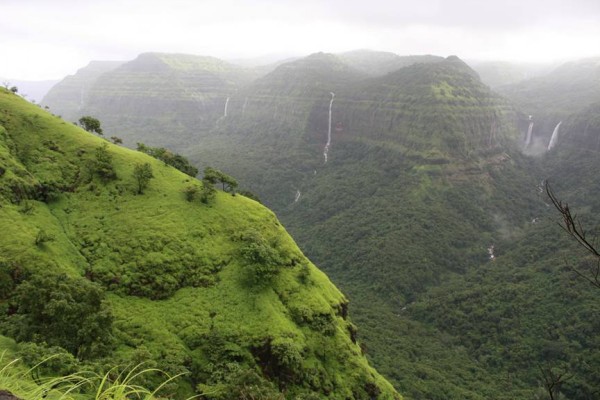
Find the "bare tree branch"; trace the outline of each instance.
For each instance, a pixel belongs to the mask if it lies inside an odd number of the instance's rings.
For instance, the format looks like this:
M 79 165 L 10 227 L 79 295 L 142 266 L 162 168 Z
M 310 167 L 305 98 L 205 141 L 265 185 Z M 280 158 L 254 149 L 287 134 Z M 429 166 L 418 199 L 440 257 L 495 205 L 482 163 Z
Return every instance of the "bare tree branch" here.
M 563 203 L 557 199 L 547 180 L 545 183 L 545 190 L 552 203 L 562 216 L 562 223 L 558 224 L 564 230 L 581 246 L 597 260 L 595 270 L 590 273 L 586 273 L 567 264 L 567 267 L 596 287 L 600 289 L 600 253 L 596 247 L 596 238 L 588 239 L 587 234 L 576 214 L 572 214 L 567 203 Z
M 544 381 L 544 386 L 548 393 L 550 400 L 557 400 L 560 395 L 560 391 L 563 384 L 573 376 L 565 372 L 561 373 L 552 371 L 552 368 L 544 368 L 538 364 L 541 374 L 542 378 Z

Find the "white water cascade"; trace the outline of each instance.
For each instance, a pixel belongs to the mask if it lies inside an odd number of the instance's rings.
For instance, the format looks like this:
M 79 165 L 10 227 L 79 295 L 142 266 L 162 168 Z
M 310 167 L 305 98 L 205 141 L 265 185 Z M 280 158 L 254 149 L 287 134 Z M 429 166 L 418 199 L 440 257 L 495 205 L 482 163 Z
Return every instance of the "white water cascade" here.
M 555 146 L 558 139 L 559 130 L 560 126 L 562 123 L 562 121 L 560 121 L 556 126 L 551 137 L 547 150 L 549 151 Z
M 294 203 L 296 203 L 300 200 L 301 194 L 302 193 L 298 190 L 297 189 L 294 201 Z
M 494 251 L 494 246 L 493 244 L 487 249 L 488 251 L 489 258 L 492 262 L 495 258 Z
M 532 132 L 534 124 L 532 120 L 529 125 L 527 135 L 525 144 L 525 148 L 526 148 L 530 145 L 532 137 Z M 530 119 L 531 121 L 531 116 Z
M 224 108 L 224 113 L 223 117 L 227 117 L 228 105 L 230 98 L 231 97 L 227 97 Z
M 328 136 L 326 145 L 325 145 L 323 154 L 324 158 L 324 162 L 327 163 L 328 159 L 328 153 L 331 142 L 331 137 L 332 115 L 332 107 L 335 95 L 333 92 L 330 92 L 331 96 L 331 99 L 329 107 L 328 131 Z

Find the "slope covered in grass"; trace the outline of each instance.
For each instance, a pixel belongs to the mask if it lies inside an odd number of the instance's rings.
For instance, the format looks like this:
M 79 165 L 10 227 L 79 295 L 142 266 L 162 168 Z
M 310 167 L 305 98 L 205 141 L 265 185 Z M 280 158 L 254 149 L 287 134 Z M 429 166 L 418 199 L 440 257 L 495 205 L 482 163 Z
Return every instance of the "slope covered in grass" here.
M 227 399 L 248 394 L 265 398 L 306 398 L 323 397 L 345 399 L 398 398 L 391 386 L 368 365 L 354 337 L 355 328 L 347 318 L 347 300 L 301 252 L 270 211 L 250 199 L 221 192 L 208 204 L 186 201 L 184 189 L 201 183 L 144 154 L 111 145 L 3 90 L 0 94 L 0 240 L 2 332 L 17 339 L 21 347 L 44 354 L 60 346 L 72 354 L 67 370 L 85 365 L 102 366 L 145 361 L 169 373 L 186 375 L 164 390 L 178 398 L 200 392 L 207 398 Z M 131 174 L 136 164 L 149 163 L 155 176 L 141 195 Z M 115 174 L 107 172 L 107 159 Z

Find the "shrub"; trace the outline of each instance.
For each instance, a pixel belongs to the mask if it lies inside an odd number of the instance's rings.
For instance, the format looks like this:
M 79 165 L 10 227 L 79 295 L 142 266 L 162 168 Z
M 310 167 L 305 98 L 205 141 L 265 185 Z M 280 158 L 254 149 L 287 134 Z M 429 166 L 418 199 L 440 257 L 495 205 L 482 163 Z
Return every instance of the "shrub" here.
M 48 233 L 42 229 L 39 229 L 35 239 L 35 245 L 39 247 L 42 247 L 45 243 L 50 242 L 55 240 L 54 236 Z
M 46 274 L 36 275 L 18 285 L 11 299 L 10 314 L 2 326 L 3 332 L 19 341 L 34 342 L 40 344 L 44 343 L 51 347 L 56 346 L 62 347 L 81 360 L 106 354 L 112 342 L 112 315 L 104 299 L 104 290 L 99 286 L 83 278 L 73 278 L 63 274 Z
M 117 175 L 112 164 L 112 155 L 108 151 L 108 146 L 105 142 L 103 145 L 97 148 L 95 152 L 95 160 L 93 166 L 95 172 L 99 175 L 102 180 L 106 182 L 111 180 L 116 179 Z
M 133 176 L 136 181 L 137 185 L 137 194 L 143 194 L 143 192 L 148 186 L 150 179 L 154 178 L 151 165 L 148 162 L 143 164 L 136 164 L 133 171 Z

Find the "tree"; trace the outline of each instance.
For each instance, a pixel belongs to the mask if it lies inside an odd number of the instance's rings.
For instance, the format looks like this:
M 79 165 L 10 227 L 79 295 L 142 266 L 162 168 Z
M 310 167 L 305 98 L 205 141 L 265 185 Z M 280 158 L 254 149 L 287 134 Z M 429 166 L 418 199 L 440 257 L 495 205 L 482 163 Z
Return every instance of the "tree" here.
M 124 141 L 120 138 L 116 136 L 113 136 L 110 138 L 111 140 L 114 144 L 122 144 L 123 142 Z
M 105 354 L 112 342 L 112 316 L 105 300 L 104 290 L 98 285 L 80 277 L 73 278 L 63 274 L 45 274 L 35 275 L 17 287 L 11 300 L 15 308 L 13 313 L 7 319 L 4 328 L 5 332 L 17 340 L 62 347 L 80 359 L 86 359 Z
M 241 238 L 244 244 L 240 249 L 240 253 L 244 261 L 250 283 L 255 286 L 264 286 L 270 283 L 273 278 L 279 273 L 283 262 L 280 252 L 275 243 L 271 243 L 266 239 L 256 230 L 252 229 L 244 233 Z
M 233 191 L 237 188 L 238 184 L 236 180 L 232 177 L 222 172 L 211 167 L 206 167 L 204 171 L 204 179 L 208 181 L 213 184 L 220 182 L 222 185 L 223 190 L 228 192 Z
M 87 131 L 92 133 L 96 133 L 101 136 L 103 135 L 103 131 L 99 120 L 93 117 L 89 116 L 82 116 L 78 121 L 81 127 Z
M 198 187 L 194 185 L 192 186 L 190 186 L 184 189 L 184 194 L 187 201 L 191 202 L 195 200 L 198 194 Z
M 202 181 L 203 186 L 201 191 L 200 194 L 200 201 L 206 204 L 208 204 L 215 197 L 216 191 L 212 182 L 204 178 Z
M 219 178 L 220 172 L 211 167 L 206 167 L 204 170 L 204 174 L 203 181 L 206 181 L 214 185 L 215 184 L 219 181 Z
M 176 154 L 165 148 L 151 147 L 141 143 L 137 143 L 137 150 L 162 161 L 166 164 L 172 166 L 180 171 L 185 173 L 190 176 L 195 177 L 198 173 L 198 169 L 191 164 L 186 158 L 178 154 Z
M 593 239 L 588 239 L 587 234 L 577 216 L 572 214 L 567 203 L 562 203 L 554 194 L 548 182 L 545 185 L 546 192 L 551 201 L 562 217 L 561 228 L 570 236 L 582 247 L 595 258 L 596 262 L 595 266 L 586 271 L 571 266 L 567 266 L 578 275 L 583 278 L 596 287 L 600 289 L 600 253 L 593 243 Z
M 150 179 L 154 178 L 151 165 L 148 162 L 143 164 L 136 164 L 134 168 L 133 175 L 137 183 L 137 194 L 143 194 L 143 192 L 147 187 L 149 183 Z
M 551 368 L 542 368 L 540 365 L 539 369 L 540 369 L 543 380 L 544 389 L 545 389 L 548 395 L 549 400 L 558 400 L 562 398 L 560 391 L 563 384 L 573 376 L 564 373 L 554 372 Z
M 94 170 L 100 177 L 105 183 L 111 180 L 116 179 L 117 175 L 112 164 L 112 155 L 108 151 L 108 145 L 104 143 L 96 149 L 95 154 Z

